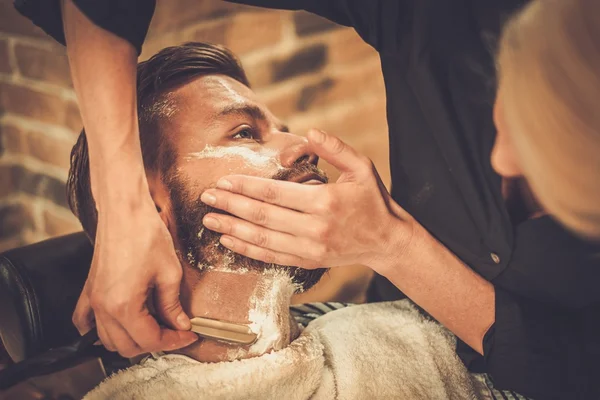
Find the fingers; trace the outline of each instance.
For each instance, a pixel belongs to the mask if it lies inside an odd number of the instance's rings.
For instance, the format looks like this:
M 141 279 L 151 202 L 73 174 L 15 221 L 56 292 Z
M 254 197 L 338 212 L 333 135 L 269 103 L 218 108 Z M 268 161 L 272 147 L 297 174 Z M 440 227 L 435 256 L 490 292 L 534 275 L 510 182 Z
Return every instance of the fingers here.
M 265 249 L 275 250 L 302 258 L 317 260 L 324 251 L 321 244 L 318 239 L 326 230 L 321 221 L 316 220 L 312 223 L 307 223 L 293 227 L 298 231 L 294 235 L 273 230 L 258 226 L 252 223 L 231 216 L 219 214 L 209 214 L 204 218 L 209 220 L 213 217 L 219 220 L 219 224 L 214 229 L 207 225 L 208 228 L 217 232 L 232 236 L 243 241 Z
M 370 161 L 365 157 L 359 154 L 358 152 L 338 138 L 321 131 L 313 129 L 308 132 L 308 137 L 310 146 L 313 152 L 321 158 L 331 164 L 342 172 L 354 173 L 363 170 L 370 165 Z
M 75 326 L 80 334 L 81 335 L 85 334 L 94 328 L 95 324 L 94 319 L 94 314 L 90 304 L 88 293 L 86 289 L 87 282 L 80 296 L 75 309 L 72 317 L 72 321 Z
M 98 334 L 105 347 L 111 351 L 116 351 L 124 357 L 131 357 L 144 353 L 160 351 L 169 351 L 188 346 L 199 338 L 191 331 L 177 331 L 166 328 L 161 328 L 155 318 L 150 314 L 145 301 L 145 291 L 137 294 L 133 293 L 134 297 L 130 299 L 120 300 L 115 297 L 107 298 L 102 295 L 90 294 L 90 303 L 94 310 Z M 163 277 L 162 285 L 163 291 L 160 297 L 161 304 L 174 304 L 171 299 L 173 295 L 178 296 L 178 288 L 174 289 L 174 282 L 179 282 L 179 276 L 171 276 L 171 283 Z M 169 311 L 177 313 L 177 307 L 182 308 L 178 303 L 176 307 L 171 307 Z
M 274 251 L 269 249 L 265 249 L 247 242 L 238 239 L 230 236 L 221 236 L 221 244 L 231 250 L 244 256 L 270 264 L 293 266 L 308 269 L 315 269 L 323 267 L 319 263 L 293 255 Z
M 263 178 L 239 175 L 233 175 L 219 179 L 217 183 L 216 188 L 235 193 L 276 205 L 299 211 L 306 211 L 314 199 L 318 198 L 319 186 L 305 185 L 293 182 L 279 181 Z
M 112 340 L 104 327 L 102 321 L 98 320 L 96 325 L 97 333 L 98 331 L 99 342 L 108 350 L 113 352 L 117 351 L 117 349 L 112 341 Z
M 178 331 L 160 327 L 154 318 L 148 314 L 144 317 L 140 317 L 130 320 L 125 326 L 104 312 L 97 315 L 97 328 L 99 337 L 103 345 L 110 351 L 117 351 L 122 357 L 130 358 L 145 353 L 161 351 L 171 351 L 188 346 L 198 340 L 198 336 L 194 333 L 190 331 Z
M 181 268 L 176 270 L 159 273 L 156 279 L 156 286 L 154 290 L 156 310 L 160 317 L 172 328 L 183 330 L 189 330 L 191 327 L 190 319 L 184 311 L 181 305 L 179 297 L 182 277 Z
M 274 205 L 269 204 L 237 194 L 222 190 L 216 189 L 209 189 L 202 194 L 201 200 L 208 205 L 228 212 L 238 217 L 258 225 L 264 226 L 274 230 L 290 233 L 295 233 L 298 227 L 303 227 L 312 222 L 307 214 Z M 205 226 L 212 230 L 210 223 L 205 216 Z M 211 216 L 214 220 L 216 216 L 211 214 Z
M 143 353 L 142 349 L 136 344 L 128 333 L 113 319 L 105 315 L 103 315 L 98 317 L 99 327 L 101 327 L 98 332 L 101 341 L 107 350 L 112 351 L 118 351 L 120 355 L 126 358 L 131 358 Z
M 169 351 L 185 347 L 197 341 L 199 336 L 190 331 L 178 331 L 167 328 L 160 327 L 155 319 L 149 314 L 136 313 L 123 327 L 124 327 L 138 346 L 145 352 Z

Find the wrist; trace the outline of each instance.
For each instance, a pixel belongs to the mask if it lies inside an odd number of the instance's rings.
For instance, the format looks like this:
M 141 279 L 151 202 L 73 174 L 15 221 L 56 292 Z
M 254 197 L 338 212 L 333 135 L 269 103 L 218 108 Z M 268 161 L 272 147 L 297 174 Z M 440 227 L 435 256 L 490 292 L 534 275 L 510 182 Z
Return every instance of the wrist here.
M 104 208 L 127 210 L 133 210 L 147 203 L 152 203 L 147 180 L 141 159 L 139 162 L 125 162 L 121 161 L 103 169 L 95 173 L 91 171 L 91 177 L 92 193 L 99 212 Z
M 373 256 L 371 262 L 366 265 L 380 275 L 387 277 L 392 273 L 407 264 L 407 259 L 418 238 L 418 230 L 420 226 L 417 221 L 412 218 L 404 220 L 394 217 L 386 231 L 385 239 L 381 241 L 382 245 L 377 254 Z

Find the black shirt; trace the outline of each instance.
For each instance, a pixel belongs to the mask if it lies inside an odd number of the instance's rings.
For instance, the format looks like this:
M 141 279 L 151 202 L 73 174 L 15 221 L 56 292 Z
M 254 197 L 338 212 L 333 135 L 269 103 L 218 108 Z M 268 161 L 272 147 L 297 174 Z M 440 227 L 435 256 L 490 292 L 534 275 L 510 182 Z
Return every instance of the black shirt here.
M 379 52 L 386 86 L 393 198 L 470 267 L 494 285 L 496 293 L 496 321 L 484 340 L 484 357 L 480 356 L 460 341 L 456 351 L 471 370 L 488 372 L 497 388 L 511 390 L 536 399 L 600 399 L 600 282 L 600 249 L 573 236 L 548 216 L 513 225 L 501 193 L 501 179 L 491 168 L 490 155 L 495 136 L 492 115 L 495 73 L 493 53 L 502 21 L 523 4 L 523 0 L 241 0 L 234 2 L 284 9 L 304 9 L 355 29 L 363 39 Z M 74 0 L 80 9 L 97 24 L 129 40 L 139 51 L 154 8 L 154 1 Z M 57 0 L 16 0 L 17 8 L 58 40 L 65 43 Z M 382 298 L 395 297 L 382 277 L 377 277 L 377 287 Z

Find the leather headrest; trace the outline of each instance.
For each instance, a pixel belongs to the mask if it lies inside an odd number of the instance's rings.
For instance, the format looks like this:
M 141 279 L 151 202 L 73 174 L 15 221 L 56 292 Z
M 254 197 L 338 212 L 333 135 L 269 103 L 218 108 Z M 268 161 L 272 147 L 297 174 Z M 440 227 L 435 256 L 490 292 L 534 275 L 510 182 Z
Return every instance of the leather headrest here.
M 17 362 L 51 348 L 68 344 L 80 336 L 71 321 L 73 311 L 88 274 L 93 254 L 93 247 L 84 233 L 77 233 L 10 250 L 0 255 L 0 338 L 13 361 Z

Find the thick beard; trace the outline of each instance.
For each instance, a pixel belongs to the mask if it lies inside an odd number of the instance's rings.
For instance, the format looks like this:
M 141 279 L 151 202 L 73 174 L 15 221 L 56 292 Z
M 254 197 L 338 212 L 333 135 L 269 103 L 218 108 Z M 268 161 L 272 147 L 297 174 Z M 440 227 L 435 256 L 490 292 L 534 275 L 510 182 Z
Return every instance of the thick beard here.
M 233 252 L 220 245 L 219 241 L 221 234 L 209 230 L 203 227 L 202 219 L 208 213 L 228 214 L 223 211 L 208 206 L 200 200 L 199 196 L 193 196 L 188 189 L 190 185 L 184 180 L 176 176 L 171 176 L 168 180 L 167 185 L 170 189 L 172 211 L 176 221 L 179 246 L 178 254 L 183 265 L 188 265 L 196 271 L 200 272 L 213 266 L 224 266 L 233 270 L 246 270 L 280 272 L 287 274 L 298 288 L 297 292 L 303 292 L 313 287 L 327 270 L 327 268 L 322 268 L 311 270 L 306 270 L 298 267 L 269 264 L 246 257 Z M 299 175 L 307 173 L 315 173 L 327 181 L 326 175 L 314 165 L 307 163 L 302 163 L 292 168 L 283 170 L 274 175 L 271 179 L 280 180 L 288 180 Z

